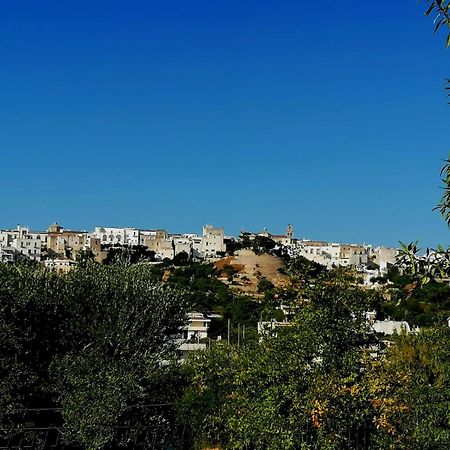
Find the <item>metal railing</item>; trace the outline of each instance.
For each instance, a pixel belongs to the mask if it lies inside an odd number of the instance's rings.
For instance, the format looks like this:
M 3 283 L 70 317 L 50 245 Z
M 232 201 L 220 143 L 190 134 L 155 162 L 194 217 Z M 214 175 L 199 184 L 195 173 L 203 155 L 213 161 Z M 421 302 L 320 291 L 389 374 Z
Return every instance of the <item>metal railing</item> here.
M 105 450 L 137 450 L 141 449 L 164 450 L 189 450 L 192 446 L 192 433 L 187 415 L 191 410 L 186 411 L 180 416 L 176 404 L 133 405 L 129 407 L 117 426 L 106 427 L 111 433 L 111 444 L 104 446 Z M 3 415 L 0 427 L 0 450 L 84 450 L 87 445 L 77 444 L 76 430 L 71 430 L 65 427 L 61 408 L 33 408 L 13 411 L 7 415 Z M 341 424 L 333 420 L 323 422 L 319 426 L 311 421 L 300 422 L 294 435 L 295 449 L 317 449 L 323 437 L 332 438 L 335 443 L 339 442 L 340 447 L 352 450 L 368 450 L 373 444 L 372 440 L 377 431 L 374 423 L 368 418 L 360 423 L 355 423 L 354 426 Z M 437 443 L 432 450 L 447 450 L 450 445 Z M 205 406 L 211 402 L 202 402 L 197 406 Z M 417 448 L 412 439 L 410 448 Z M 256 447 L 248 446 L 249 450 Z M 421 422 L 418 416 L 417 423 Z
M 156 404 L 154 405 L 134 405 L 127 408 L 127 418 L 124 422 L 110 428 L 112 435 L 111 444 L 104 449 L 113 450 L 117 449 L 126 450 L 138 449 L 173 450 L 184 450 L 190 448 L 190 438 L 187 426 L 176 419 L 175 404 Z M 0 426 L 0 450 L 83 450 L 86 446 L 73 444 L 73 430 L 69 430 L 65 427 L 61 408 L 33 408 L 17 410 L 5 417 Z

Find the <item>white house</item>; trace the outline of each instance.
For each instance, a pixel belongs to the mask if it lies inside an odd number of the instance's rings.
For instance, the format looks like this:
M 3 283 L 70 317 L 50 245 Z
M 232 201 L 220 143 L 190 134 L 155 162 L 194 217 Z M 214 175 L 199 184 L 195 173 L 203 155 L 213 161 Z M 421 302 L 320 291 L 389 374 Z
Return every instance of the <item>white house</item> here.
M 206 225 L 203 227 L 201 247 L 201 252 L 206 258 L 211 257 L 217 257 L 218 253 L 222 253 L 226 251 L 226 247 L 224 241 L 224 228 L 217 228 L 210 225 Z
M 400 334 L 403 332 L 408 333 L 412 332 L 410 326 L 407 321 L 395 321 L 386 319 L 381 321 L 380 320 L 376 320 L 372 323 L 372 327 L 375 332 L 385 335 L 392 335 L 395 333 Z
M 297 242 L 295 248 L 292 253 L 296 256 L 302 256 L 309 260 L 323 265 L 330 269 L 334 265 L 340 265 L 340 244 L 321 241 L 315 241 L 303 240 Z
M 48 259 L 44 261 L 44 264 L 45 268 L 55 270 L 60 273 L 66 273 L 70 271 L 71 269 L 77 265 L 77 262 L 67 259 Z
M 111 227 L 95 227 L 94 231 L 93 236 L 99 238 L 102 245 L 108 244 L 119 245 L 125 245 L 136 246 L 140 244 L 140 233 L 138 229 L 127 227 L 123 228 Z
M 46 245 L 47 237 L 47 232 L 36 232 L 30 231 L 28 227 L 19 226 L 14 230 L 4 230 L 0 231 L 0 261 L 11 262 L 22 256 L 35 261 L 40 261 L 43 247 Z
M 183 329 L 183 338 L 188 341 L 193 341 L 197 342 L 203 339 L 208 337 L 208 330 L 210 325 L 211 319 L 205 318 L 203 314 L 198 312 L 192 312 L 188 314 L 188 323 Z
M 318 241 L 302 240 L 297 242 L 295 248 L 292 249 L 292 254 L 296 256 L 302 256 L 310 260 L 330 268 L 334 266 L 364 266 L 368 261 L 368 247 L 364 245 L 348 244 L 334 243 L 330 243 L 323 241 Z
M 173 238 L 174 254 L 176 255 L 180 253 L 185 252 L 189 256 L 191 255 L 192 245 L 192 241 L 189 235 L 181 235 Z
M 188 356 L 194 352 L 198 351 L 202 351 L 206 349 L 207 345 L 208 344 L 202 343 L 192 343 L 184 342 L 179 345 L 178 350 L 178 351 L 180 355 L 180 361 L 184 363 Z
M 382 247 L 378 247 L 374 249 L 373 248 L 372 253 L 373 261 L 378 264 L 381 271 L 384 272 L 386 271 L 389 265 L 394 265 L 396 262 L 396 258 L 399 252 L 400 251 L 396 248 Z

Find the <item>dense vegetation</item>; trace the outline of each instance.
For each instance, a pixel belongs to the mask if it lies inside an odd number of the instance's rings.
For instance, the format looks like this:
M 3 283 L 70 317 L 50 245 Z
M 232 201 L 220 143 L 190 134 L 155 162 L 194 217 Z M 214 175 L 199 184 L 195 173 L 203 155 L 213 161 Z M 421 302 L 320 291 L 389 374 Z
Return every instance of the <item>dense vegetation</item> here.
M 448 283 L 441 280 L 432 280 L 425 284 L 420 283 L 417 278 L 407 273 L 400 274 L 398 268 L 393 266 L 386 275 L 376 280 L 382 285 L 381 289 L 384 294 L 385 300 L 380 306 L 379 317 L 389 317 L 395 320 L 406 320 L 411 324 L 419 327 L 445 324 L 450 316 L 450 287 Z
M 129 408 L 133 405 L 173 402 L 179 389 L 176 350 L 172 337 L 185 321 L 184 296 L 177 290 L 155 280 L 153 271 L 143 264 L 106 266 L 93 263 L 64 275 L 42 270 L 32 265 L 0 265 L 0 417 L 2 428 L 31 424 L 36 425 L 64 425 L 66 440 L 87 448 L 102 448 L 115 441 L 114 426 L 127 424 L 130 419 L 135 426 L 141 421 L 160 424 L 168 420 L 162 414 L 157 417 L 139 416 L 130 417 Z M 36 417 L 33 408 L 45 409 L 62 408 L 62 417 L 48 417 L 43 413 Z
M 396 343 L 379 359 L 375 357 L 375 349 L 383 350 L 383 345 L 371 331 L 364 318 L 363 311 L 374 306 L 378 299 L 340 280 L 324 279 L 308 291 L 309 301 L 298 310 L 291 326 L 278 331 L 278 337 L 267 337 L 259 344 L 250 344 L 242 348 L 218 345 L 196 356 L 187 367 L 191 383 L 183 395 L 198 447 L 214 445 L 224 448 L 314 448 L 321 449 L 366 448 L 426 449 L 447 448 L 450 442 L 450 415 L 447 408 L 450 398 L 449 370 L 450 330 L 445 327 L 428 329 L 417 335 L 395 336 Z
M 219 275 L 211 264 L 195 264 L 179 267 L 152 266 L 145 263 L 115 263 L 104 265 L 88 262 L 66 274 L 45 271 L 34 265 L 0 265 L 0 407 L 1 428 L 10 430 L 23 426 L 54 426 L 62 429 L 66 448 L 93 449 L 133 448 L 137 438 L 142 438 L 148 448 L 203 448 L 214 445 L 223 448 L 323 448 L 422 449 L 447 448 L 450 441 L 450 378 L 450 328 L 430 327 L 418 334 L 393 337 L 396 344 L 387 350 L 368 326 L 364 314 L 369 309 L 382 310 L 385 300 L 375 291 L 362 290 L 355 284 L 354 274 L 340 270 L 329 271 L 301 260 L 293 261 L 285 268 L 290 280 L 281 287 L 267 286 L 267 296 L 256 301 L 237 294 L 217 279 Z M 196 354 L 183 365 L 179 365 L 174 337 L 184 322 L 185 312 L 194 309 L 220 312 L 235 323 L 247 324 L 248 333 L 245 342 L 232 333 L 230 346 L 225 340 L 214 342 L 206 351 Z M 284 314 L 277 306 L 289 303 L 290 324 L 259 340 L 254 327 L 263 315 Z M 216 324 L 215 333 L 225 335 L 223 319 Z M 37 414 L 34 408 L 47 408 Z

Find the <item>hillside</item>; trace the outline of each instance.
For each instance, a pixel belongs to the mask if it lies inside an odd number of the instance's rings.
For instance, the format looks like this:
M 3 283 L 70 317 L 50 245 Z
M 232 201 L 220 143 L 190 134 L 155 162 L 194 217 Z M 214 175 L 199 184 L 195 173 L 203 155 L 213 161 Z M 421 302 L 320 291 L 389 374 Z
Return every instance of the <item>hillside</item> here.
M 278 269 L 284 267 L 284 262 L 278 257 L 264 253 L 259 255 L 255 254 L 253 250 L 243 249 L 236 252 L 235 256 L 226 257 L 216 262 L 215 265 L 218 270 L 222 271 L 231 265 L 236 272 L 233 278 L 233 285 L 236 289 L 249 294 L 257 294 L 257 285 L 259 277 L 264 277 L 277 286 L 286 277 L 279 272 Z M 226 273 L 222 273 L 225 280 L 227 277 Z

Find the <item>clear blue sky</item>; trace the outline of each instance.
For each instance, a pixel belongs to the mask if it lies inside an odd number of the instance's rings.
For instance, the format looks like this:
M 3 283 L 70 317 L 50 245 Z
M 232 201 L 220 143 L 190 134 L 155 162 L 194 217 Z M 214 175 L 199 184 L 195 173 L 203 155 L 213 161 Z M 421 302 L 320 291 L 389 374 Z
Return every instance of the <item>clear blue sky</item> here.
M 413 0 L 366 2 L 233 0 L 173 1 L 120 1 L 2 0 L 0 10 L 0 186 L 1 192 L 0 229 L 22 223 L 41 230 L 56 220 L 69 229 L 90 229 L 97 225 L 164 227 L 171 231 L 199 232 L 204 223 L 224 226 L 227 233 L 236 234 L 240 229 L 284 231 L 287 223 L 294 224 L 297 237 L 390 245 L 417 239 L 428 245 L 450 244 L 450 232 L 433 208 L 440 196 L 439 169 L 450 148 L 449 124 L 450 106 L 445 105 L 444 78 L 450 76 L 450 53 L 444 49 L 444 34 L 432 35 L 433 21 L 423 17 L 425 4 Z

